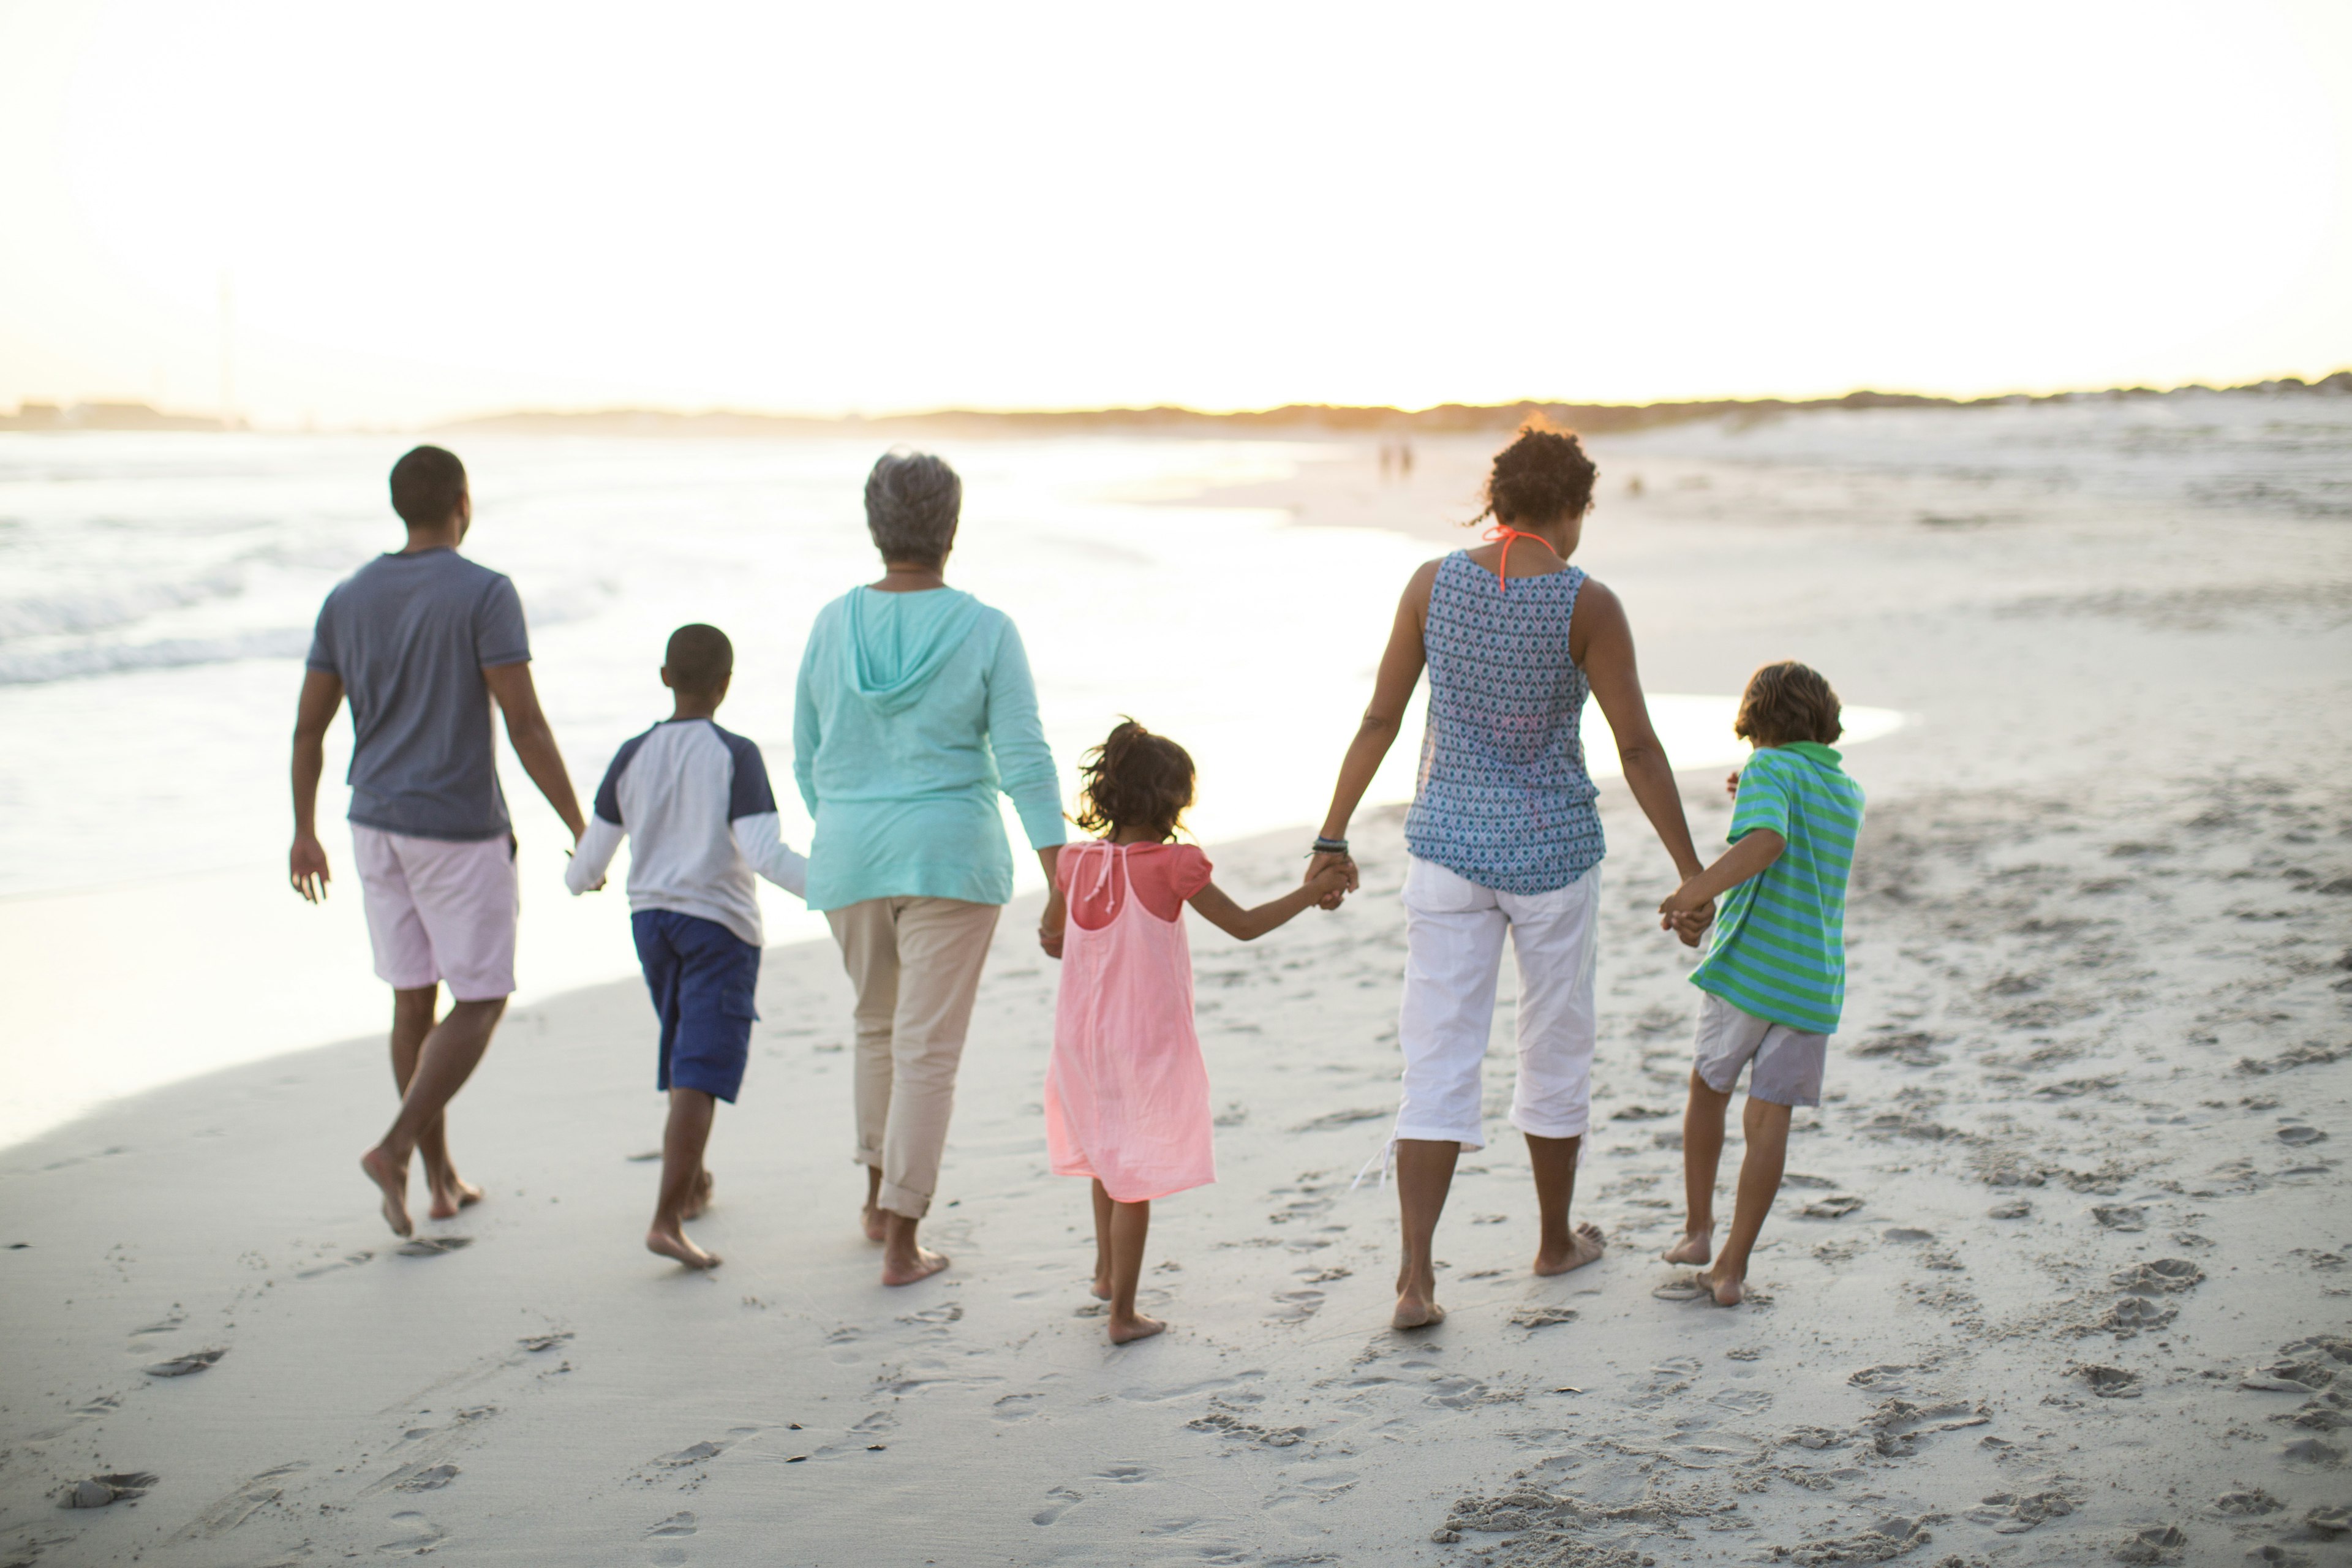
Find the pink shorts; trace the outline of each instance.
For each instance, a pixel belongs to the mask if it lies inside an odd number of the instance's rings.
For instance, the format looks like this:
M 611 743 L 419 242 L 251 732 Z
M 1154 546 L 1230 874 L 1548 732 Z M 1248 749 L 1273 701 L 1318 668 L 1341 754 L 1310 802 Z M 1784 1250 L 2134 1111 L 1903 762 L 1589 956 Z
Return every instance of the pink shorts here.
M 513 970 L 520 889 L 511 837 L 455 842 L 398 835 L 353 823 L 352 830 L 377 975 L 397 990 L 423 989 L 446 981 L 456 1002 L 504 999 L 515 989 Z

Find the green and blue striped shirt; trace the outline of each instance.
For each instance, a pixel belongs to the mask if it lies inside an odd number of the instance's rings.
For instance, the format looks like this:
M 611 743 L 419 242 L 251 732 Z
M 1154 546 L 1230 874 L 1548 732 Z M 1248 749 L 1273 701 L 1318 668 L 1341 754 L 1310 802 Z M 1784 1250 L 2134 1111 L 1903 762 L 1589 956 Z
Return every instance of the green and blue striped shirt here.
M 1708 954 L 1693 973 L 1692 983 L 1748 1014 L 1810 1033 L 1832 1034 L 1839 1027 L 1844 988 L 1843 922 L 1847 880 L 1864 812 L 1864 792 L 1843 772 L 1836 750 L 1810 742 L 1757 749 L 1741 773 L 1728 839 L 1735 843 L 1752 830 L 1769 829 L 1786 840 L 1785 851 L 1764 871 L 1729 890 L 1722 900 Z

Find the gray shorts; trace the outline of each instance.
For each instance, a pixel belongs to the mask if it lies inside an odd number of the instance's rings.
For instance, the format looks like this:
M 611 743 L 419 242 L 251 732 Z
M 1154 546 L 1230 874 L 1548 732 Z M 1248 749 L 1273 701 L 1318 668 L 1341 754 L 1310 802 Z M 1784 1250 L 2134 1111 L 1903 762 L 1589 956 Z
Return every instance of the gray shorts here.
M 1818 1107 L 1823 1082 L 1828 1036 L 1800 1031 L 1783 1024 L 1754 1016 L 1711 993 L 1703 993 L 1696 1036 L 1696 1068 L 1702 1079 L 1718 1093 L 1730 1094 L 1744 1066 L 1754 1060 L 1748 1092 L 1751 1099 L 1780 1105 Z

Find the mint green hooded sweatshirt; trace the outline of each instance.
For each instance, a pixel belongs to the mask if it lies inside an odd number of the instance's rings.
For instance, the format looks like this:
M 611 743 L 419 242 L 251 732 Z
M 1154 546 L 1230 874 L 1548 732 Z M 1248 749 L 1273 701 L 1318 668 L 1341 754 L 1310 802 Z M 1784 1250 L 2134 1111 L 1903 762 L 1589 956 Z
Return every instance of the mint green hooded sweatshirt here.
M 888 594 L 862 586 L 824 606 L 811 627 L 796 687 L 793 773 L 814 825 L 807 889 L 808 906 L 823 911 L 876 898 L 925 896 L 1002 905 L 1011 898 L 1013 865 L 996 796 L 1012 798 L 1032 847 L 1041 849 L 1066 842 L 1058 778 L 1040 725 L 1034 683 L 1020 637 L 1008 616 L 956 589 Z

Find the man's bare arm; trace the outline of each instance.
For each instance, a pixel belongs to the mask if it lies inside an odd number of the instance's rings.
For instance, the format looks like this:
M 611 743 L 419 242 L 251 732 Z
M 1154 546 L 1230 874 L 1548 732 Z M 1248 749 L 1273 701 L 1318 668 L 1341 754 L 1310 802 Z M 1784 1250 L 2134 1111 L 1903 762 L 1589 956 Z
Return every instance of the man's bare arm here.
M 313 669 L 307 670 L 298 702 L 298 721 L 293 739 L 291 777 L 296 834 L 289 855 L 289 882 L 296 891 L 313 904 L 324 899 L 331 876 L 326 854 L 316 835 L 315 817 L 318 789 L 323 770 L 323 742 L 344 698 L 344 687 L 338 674 Z
M 509 739 L 530 777 L 572 834 L 575 845 L 585 830 L 585 823 L 551 727 L 539 702 L 528 662 L 483 668 L 484 679 L 505 716 Z

